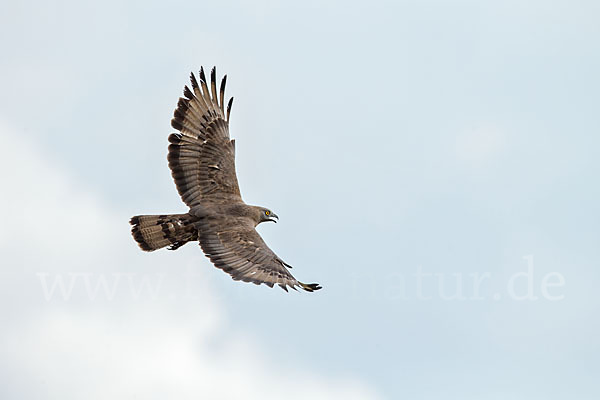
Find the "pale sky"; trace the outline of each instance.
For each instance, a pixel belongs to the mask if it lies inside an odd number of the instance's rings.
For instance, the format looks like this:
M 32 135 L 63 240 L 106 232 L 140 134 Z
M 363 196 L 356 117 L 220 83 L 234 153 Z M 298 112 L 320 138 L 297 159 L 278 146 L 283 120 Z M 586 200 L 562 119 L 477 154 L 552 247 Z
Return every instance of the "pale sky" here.
M 600 4 L 592 1 L 430 1 L 380 2 L 184 2 L 85 2 L 71 1 L 6 3 L 0 9 L 0 163 L 3 171 L 0 284 L 0 399 L 127 399 L 290 399 L 597 399 L 599 374 L 600 192 L 598 184 L 600 135 Z M 131 215 L 186 212 L 171 178 L 166 159 L 170 119 L 189 74 L 202 66 L 228 74 L 227 96 L 235 96 L 229 131 L 236 142 L 238 176 L 244 200 L 273 209 L 281 220 L 258 230 L 301 281 L 320 283 L 324 289 L 316 293 L 293 293 L 235 282 L 211 264 L 194 243 L 172 252 L 141 253 L 130 235 L 128 221 Z

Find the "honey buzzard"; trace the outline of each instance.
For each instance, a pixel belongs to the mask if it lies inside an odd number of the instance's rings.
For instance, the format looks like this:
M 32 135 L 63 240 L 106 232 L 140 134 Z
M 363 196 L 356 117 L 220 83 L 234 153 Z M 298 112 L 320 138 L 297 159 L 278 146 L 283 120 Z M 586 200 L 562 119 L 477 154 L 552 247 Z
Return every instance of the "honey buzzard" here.
M 212 68 L 210 89 L 201 67 L 198 81 L 193 73 L 190 78 L 192 89 L 185 85 L 184 97 L 180 98 L 170 125 L 180 133 L 173 133 L 169 136 L 168 163 L 178 191 L 183 201 L 189 208 L 189 212 L 182 214 L 135 216 L 131 218 L 132 234 L 141 249 L 145 251 L 152 251 L 168 246 L 168 250 L 175 250 L 189 242 L 198 241 L 203 251 L 215 266 L 230 274 L 233 279 L 272 287 L 276 284 L 287 291 L 288 286 L 296 290 L 296 286 L 310 292 L 322 288 L 317 283 L 305 284 L 295 279 L 289 271 L 290 265 L 286 263 L 269 248 L 255 229 L 258 224 L 268 221 L 277 222 L 278 216 L 267 208 L 245 204 L 240 193 L 235 168 L 235 142 L 229 137 L 229 119 L 233 97 L 224 109 L 225 75 L 222 80 L 217 94 L 216 69 Z

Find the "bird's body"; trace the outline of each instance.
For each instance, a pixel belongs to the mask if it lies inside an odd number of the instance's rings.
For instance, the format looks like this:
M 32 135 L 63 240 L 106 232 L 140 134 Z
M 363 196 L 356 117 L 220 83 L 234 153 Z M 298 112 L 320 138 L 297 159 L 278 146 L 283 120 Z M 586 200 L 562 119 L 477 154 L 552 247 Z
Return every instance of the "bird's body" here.
M 215 265 L 231 275 L 233 279 L 259 284 L 263 283 L 271 287 L 277 284 L 287 291 L 288 286 L 294 289 L 298 286 L 309 292 L 320 289 L 319 284 L 305 284 L 296 280 L 287 269 L 291 267 L 278 257 L 266 244 L 255 229 L 258 224 L 268 221 L 275 221 L 279 218 L 267 208 L 249 205 L 242 200 L 235 170 L 235 142 L 229 138 L 229 118 L 233 97 L 229 101 L 226 112 L 224 106 L 224 93 L 226 77 L 222 80 L 218 97 L 216 86 L 216 70 L 211 71 L 210 91 L 202 68 L 200 72 L 200 83 L 191 74 L 192 90 L 186 86 L 184 92 L 185 98 L 180 98 L 171 123 L 179 132 L 169 135 L 168 162 L 180 196 L 191 210 L 184 214 L 134 216 L 130 221 L 133 236 L 143 251 L 151 251 L 165 247 L 174 250 L 189 242 L 198 241 L 205 254 Z

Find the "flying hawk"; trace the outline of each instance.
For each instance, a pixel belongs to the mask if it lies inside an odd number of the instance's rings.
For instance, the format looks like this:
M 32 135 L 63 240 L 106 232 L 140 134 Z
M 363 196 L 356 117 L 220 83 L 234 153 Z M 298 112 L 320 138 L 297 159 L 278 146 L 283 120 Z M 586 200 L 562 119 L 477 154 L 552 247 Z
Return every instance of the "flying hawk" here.
M 205 254 L 215 266 L 230 274 L 233 279 L 273 287 L 275 283 L 287 291 L 288 286 L 296 290 L 297 285 L 310 293 L 321 288 L 318 283 L 307 284 L 297 281 L 288 270 L 291 266 L 278 257 L 266 244 L 255 229 L 258 224 L 268 221 L 277 222 L 278 216 L 267 208 L 245 204 L 240 193 L 235 168 L 235 144 L 229 135 L 229 119 L 233 97 L 228 102 L 226 112 L 224 107 L 225 75 L 222 80 L 217 94 L 216 69 L 212 68 L 210 90 L 202 67 L 197 81 L 193 72 L 190 77 L 192 89 L 185 85 L 184 98 L 180 98 L 171 123 L 172 127 L 180 132 L 169 135 L 168 162 L 178 191 L 183 201 L 190 209 L 188 213 L 182 214 L 135 216 L 131 218 L 132 234 L 141 249 L 145 251 L 152 251 L 168 246 L 168 250 L 175 250 L 191 241 L 198 241 Z

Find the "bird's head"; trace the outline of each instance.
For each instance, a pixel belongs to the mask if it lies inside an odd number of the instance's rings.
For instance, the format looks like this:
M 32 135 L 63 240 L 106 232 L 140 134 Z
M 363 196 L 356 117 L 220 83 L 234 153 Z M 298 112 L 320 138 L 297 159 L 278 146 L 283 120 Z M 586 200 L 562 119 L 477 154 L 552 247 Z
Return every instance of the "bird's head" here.
M 263 207 L 259 207 L 260 217 L 259 222 L 257 223 L 267 222 L 271 221 L 276 223 L 278 221 L 279 217 L 269 209 Z

